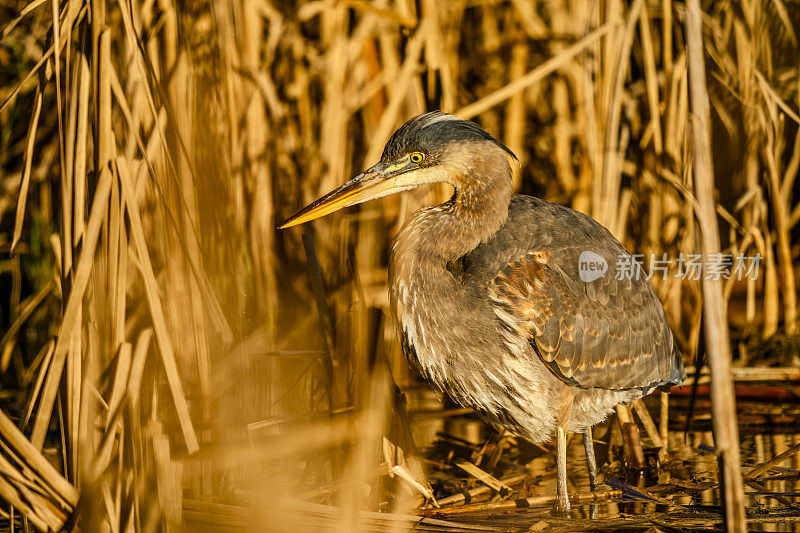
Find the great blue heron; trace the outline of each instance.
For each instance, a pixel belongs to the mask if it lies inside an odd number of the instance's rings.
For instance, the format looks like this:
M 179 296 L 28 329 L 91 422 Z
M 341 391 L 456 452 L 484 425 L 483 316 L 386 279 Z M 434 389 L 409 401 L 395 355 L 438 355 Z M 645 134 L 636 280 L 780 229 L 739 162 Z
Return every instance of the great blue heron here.
M 378 163 L 290 217 L 280 228 L 295 226 L 349 206 L 428 184 L 444 182 L 453 186 L 454 194 L 447 203 L 418 210 L 395 237 L 390 260 L 390 299 L 393 316 L 406 356 L 434 385 L 462 405 L 472 408 L 495 427 L 505 428 L 538 444 L 557 435 L 557 508 L 569 510 L 566 474 L 566 432 L 583 432 L 592 489 L 597 487 L 591 427 L 604 419 L 617 404 L 638 399 L 655 389 L 682 383 L 686 373 L 662 307 L 650 283 L 635 266 L 626 277 L 607 267 L 625 260 L 635 265 L 626 249 L 598 222 L 579 212 L 529 196 L 512 195 L 511 151 L 476 124 L 439 111 L 413 117 L 391 136 Z M 593 262 L 597 269 L 580 276 L 580 261 Z

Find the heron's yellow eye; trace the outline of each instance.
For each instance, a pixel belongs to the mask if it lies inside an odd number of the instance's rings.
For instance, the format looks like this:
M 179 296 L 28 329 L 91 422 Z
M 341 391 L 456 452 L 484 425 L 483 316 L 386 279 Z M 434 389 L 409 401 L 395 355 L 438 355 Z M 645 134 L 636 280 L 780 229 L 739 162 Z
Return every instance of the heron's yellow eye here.
M 423 154 L 418 152 L 414 152 L 409 155 L 409 160 L 413 163 L 417 164 L 422 162 L 424 158 Z

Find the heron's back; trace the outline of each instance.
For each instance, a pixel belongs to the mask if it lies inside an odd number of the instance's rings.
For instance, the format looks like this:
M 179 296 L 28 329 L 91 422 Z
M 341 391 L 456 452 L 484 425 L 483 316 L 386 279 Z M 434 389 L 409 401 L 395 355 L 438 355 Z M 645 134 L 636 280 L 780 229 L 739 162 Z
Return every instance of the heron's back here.
M 494 304 L 514 307 L 507 311 L 523 322 L 538 313 L 540 324 L 529 324 L 543 359 L 547 360 L 547 334 L 554 348 L 572 352 L 551 355 L 557 364 L 548 365 L 561 379 L 576 386 L 623 390 L 636 389 L 644 390 L 681 383 L 685 374 L 679 353 L 662 306 L 644 273 L 621 243 L 605 228 L 593 219 L 574 210 L 533 197 L 517 195 L 510 202 L 508 219 L 492 239 L 476 248 L 462 259 L 463 274 L 473 283 L 501 293 L 506 299 Z M 579 267 L 583 253 L 606 265 L 606 270 L 595 279 L 581 278 Z M 565 342 L 571 332 L 576 333 L 572 349 Z

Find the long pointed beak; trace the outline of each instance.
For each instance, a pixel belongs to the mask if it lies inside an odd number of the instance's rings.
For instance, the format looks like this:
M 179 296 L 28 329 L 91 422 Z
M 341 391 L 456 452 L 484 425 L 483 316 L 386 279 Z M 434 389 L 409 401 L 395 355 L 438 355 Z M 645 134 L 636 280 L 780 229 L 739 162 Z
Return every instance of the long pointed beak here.
M 294 214 L 281 224 L 277 229 L 284 229 L 313 220 L 347 207 L 413 188 L 413 185 L 399 182 L 398 178 L 402 173 L 402 169 L 382 163 L 378 163 L 331 192 L 323 196 Z

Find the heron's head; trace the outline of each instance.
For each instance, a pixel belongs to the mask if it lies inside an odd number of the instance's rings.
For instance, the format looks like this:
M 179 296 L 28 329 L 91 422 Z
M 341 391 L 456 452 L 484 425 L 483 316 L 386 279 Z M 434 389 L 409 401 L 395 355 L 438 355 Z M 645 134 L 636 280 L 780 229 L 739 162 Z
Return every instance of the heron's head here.
M 517 159 L 510 150 L 475 123 L 436 111 L 417 116 L 409 120 L 391 136 L 378 163 L 294 214 L 281 225 L 279 229 L 291 227 L 326 215 L 343 208 L 411 189 L 424 184 L 435 183 L 450 183 L 457 190 L 468 184 L 466 180 L 475 180 L 474 175 L 485 175 L 485 172 L 474 172 L 476 166 L 508 168 L 508 159 Z

